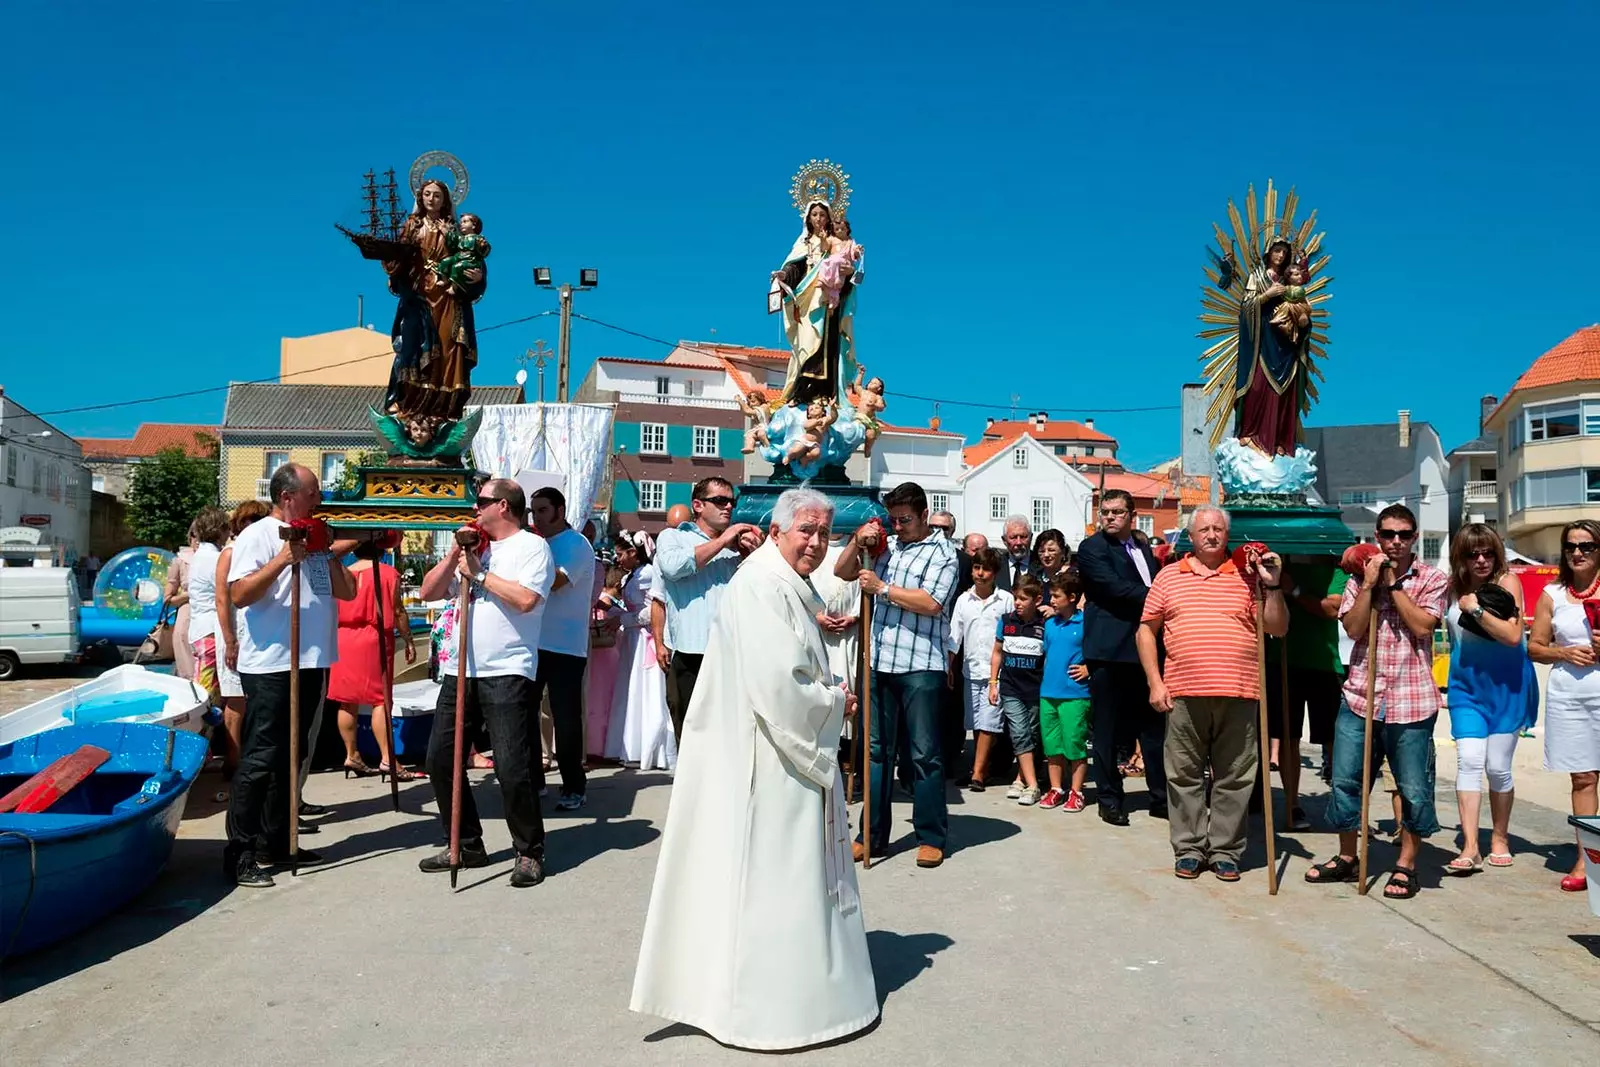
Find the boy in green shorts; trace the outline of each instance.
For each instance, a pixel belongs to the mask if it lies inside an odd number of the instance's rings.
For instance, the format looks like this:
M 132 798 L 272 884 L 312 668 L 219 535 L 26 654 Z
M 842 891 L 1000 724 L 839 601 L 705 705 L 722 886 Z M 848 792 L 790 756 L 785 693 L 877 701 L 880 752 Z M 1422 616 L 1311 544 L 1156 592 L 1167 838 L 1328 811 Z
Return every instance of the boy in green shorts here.
M 1054 615 L 1046 621 L 1044 632 L 1044 667 L 1040 693 L 1041 744 L 1047 761 L 1050 788 L 1038 803 L 1041 808 L 1063 807 L 1070 812 L 1081 812 L 1085 806 L 1083 791 L 1087 769 L 1087 742 L 1090 714 L 1089 674 L 1083 656 L 1084 628 L 1079 606 L 1081 598 L 1081 583 L 1076 571 L 1063 571 L 1050 581 L 1050 602 Z M 1063 792 L 1063 784 L 1070 767 L 1070 789 Z

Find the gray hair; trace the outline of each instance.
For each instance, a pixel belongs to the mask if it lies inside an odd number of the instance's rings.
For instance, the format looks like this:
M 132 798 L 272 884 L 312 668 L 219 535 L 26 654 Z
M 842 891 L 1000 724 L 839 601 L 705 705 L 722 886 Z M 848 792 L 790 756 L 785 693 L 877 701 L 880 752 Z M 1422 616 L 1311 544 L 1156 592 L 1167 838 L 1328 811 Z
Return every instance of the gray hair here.
M 1019 514 L 1015 514 L 1008 517 L 1003 524 L 1003 529 L 1008 529 L 1015 525 L 1028 530 L 1031 536 L 1032 530 L 1031 523 L 1029 519 Z
M 1231 529 L 1231 516 L 1227 510 L 1216 505 L 1206 504 L 1200 506 L 1191 514 L 1188 527 L 1192 533 L 1202 516 L 1210 514 L 1220 516 L 1225 529 Z
M 952 512 L 942 509 L 931 512 L 930 517 L 946 517 L 950 519 L 953 525 L 956 523 L 956 518 Z
M 803 512 L 820 512 L 828 518 L 830 525 L 835 509 L 834 503 L 824 494 L 811 488 L 795 488 L 783 492 L 779 497 L 774 507 L 771 521 L 780 531 L 786 531 L 792 528 L 799 514 Z

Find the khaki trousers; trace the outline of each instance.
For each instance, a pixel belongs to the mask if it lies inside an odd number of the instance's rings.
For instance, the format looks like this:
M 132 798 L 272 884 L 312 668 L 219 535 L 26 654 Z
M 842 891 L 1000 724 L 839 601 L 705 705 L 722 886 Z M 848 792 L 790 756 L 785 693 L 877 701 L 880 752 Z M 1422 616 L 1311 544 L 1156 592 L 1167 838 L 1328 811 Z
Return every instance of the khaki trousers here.
M 1246 842 L 1249 804 L 1259 763 L 1257 702 L 1233 697 L 1175 697 L 1167 726 L 1164 748 L 1171 842 L 1176 858 L 1193 857 L 1202 860 L 1228 860 L 1239 864 Z M 1203 776 L 1208 765 L 1214 772 L 1208 813 Z

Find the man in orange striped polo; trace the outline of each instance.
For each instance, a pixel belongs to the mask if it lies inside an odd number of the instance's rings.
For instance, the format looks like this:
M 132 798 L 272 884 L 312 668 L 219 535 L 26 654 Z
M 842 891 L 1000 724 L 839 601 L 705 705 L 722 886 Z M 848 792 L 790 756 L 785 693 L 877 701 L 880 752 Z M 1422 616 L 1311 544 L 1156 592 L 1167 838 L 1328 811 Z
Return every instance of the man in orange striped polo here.
M 1175 876 L 1193 880 L 1207 864 L 1220 881 L 1239 881 L 1239 861 L 1245 846 L 1249 802 L 1259 764 L 1257 724 L 1260 694 L 1256 627 L 1263 622 L 1267 634 L 1282 637 L 1288 630 L 1288 614 L 1281 590 L 1281 558 L 1267 552 L 1239 567 L 1228 556 L 1229 515 L 1223 509 L 1206 505 L 1195 512 L 1189 525 L 1194 551 L 1179 563 L 1159 571 L 1146 600 L 1137 639 L 1140 660 L 1149 682 L 1151 707 L 1170 715 L 1164 749 Z M 1209 765 L 1214 775 L 1208 815 L 1203 775 Z M 1159 663 L 1157 639 L 1164 633 L 1165 671 Z M 1261 620 L 1257 616 L 1257 584 L 1265 594 Z

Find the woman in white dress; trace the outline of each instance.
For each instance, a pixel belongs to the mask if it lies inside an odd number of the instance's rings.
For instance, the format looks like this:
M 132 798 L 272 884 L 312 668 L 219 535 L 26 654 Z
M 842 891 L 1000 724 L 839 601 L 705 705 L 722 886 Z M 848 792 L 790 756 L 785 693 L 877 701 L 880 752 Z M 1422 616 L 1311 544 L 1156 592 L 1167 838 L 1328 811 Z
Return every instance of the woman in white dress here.
M 630 573 L 622 591 L 624 606 L 620 619 L 618 670 L 607 734 L 607 757 L 644 769 L 670 769 L 676 764 L 676 746 L 666 702 L 666 674 L 661 668 L 650 631 L 650 589 L 656 576 L 650 561 L 654 544 L 648 533 L 625 531 L 618 536 L 617 563 Z
M 1562 528 L 1558 582 L 1547 587 L 1538 599 L 1528 646 L 1533 661 L 1552 664 L 1547 690 L 1545 728 L 1545 769 L 1571 774 L 1572 813 L 1581 816 L 1597 814 L 1597 776 L 1600 772 L 1600 679 L 1592 617 L 1600 617 L 1600 604 L 1593 600 L 1600 588 L 1600 523 L 1581 519 Z M 1587 889 L 1581 844 L 1572 871 L 1560 881 L 1562 890 L 1577 893 Z

